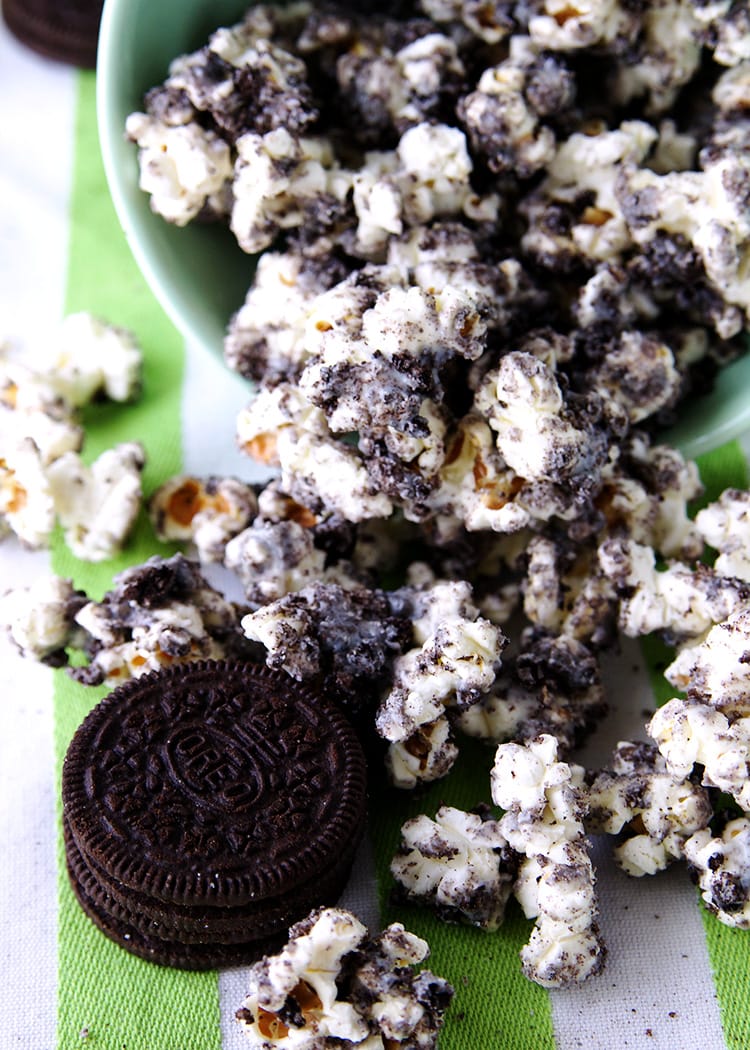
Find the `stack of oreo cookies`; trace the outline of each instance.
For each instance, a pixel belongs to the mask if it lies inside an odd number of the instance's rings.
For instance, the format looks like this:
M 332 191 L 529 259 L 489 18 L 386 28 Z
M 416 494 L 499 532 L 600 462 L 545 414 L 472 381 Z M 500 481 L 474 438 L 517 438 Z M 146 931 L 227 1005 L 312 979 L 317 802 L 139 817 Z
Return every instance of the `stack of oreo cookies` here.
M 2 0 L 2 13 L 8 27 L 16 37 L 29 47 L 47 57 L 85 68 L 95 68 L 99 28 L 103 0 Z
M 339 709 L 282 674 L 249 663 L 201 661 L 130 681 L 105 698 L 80 726 L 66 754 L 62 781 L 65 846 L 70 882 L 83 909 L 102 931 L 129 951 L 158 963 L 190 969 L 245 963 L 279 947 L 291 925 L 316 907 L 335 903 L 347 880 L 366 817 L 366 773 L 364 757 L 356 735 Z

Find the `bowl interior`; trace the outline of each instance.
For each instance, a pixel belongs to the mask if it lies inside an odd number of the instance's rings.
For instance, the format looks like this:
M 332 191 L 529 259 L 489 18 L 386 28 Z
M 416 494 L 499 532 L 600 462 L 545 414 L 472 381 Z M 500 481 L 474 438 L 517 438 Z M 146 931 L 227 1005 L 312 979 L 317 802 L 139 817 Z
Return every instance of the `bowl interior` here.
M 97 104 L 99 129 L 104 165 L 115 208 L 136 261 L 167 314 L 185 336 L 214 355 L 221 356 L 224 332 L 231 315 L 242 303 L 253 276 L 255 259 L 240 250 L 230 232 L 224 226 L 191 224 L 179 229 L 151 212 L 147 196 L 139 188 L 136 148 L 123 137 L 127 114 L 142 108 L 144 92 L 163 81 L 172 58 L 202 46 L 214 28 L 239 20 L 249 3 L 243 0 L 106 0 L 102 17 L 97 69 Z M 662 436 L 692 458 L 750 430 L 750 355 L 724 369 L 713 391 L 692 399 L 682 407 L 680 424 Z
M 138 265 L 167 314 L 183 334 L 217 356 L 221 354 L 225 328 L 233 312 L 242 304 L 255 270 L 255 258 L 243 252 L 228 229 L 218 224 L 190 224 L 180 229 L 151 212 L 147 195 L 140 190 L 136 147 L 124 137 L 125 118 L 133 111 L 142 110 L 145 91 L 165 80 L 171 59 L 202 46 L 214 28 L 237 21 L 249 4 L 243 0 L 107 0 L 102 17 L 97 65 L 97 113 L 103 162 L 115 209 Z

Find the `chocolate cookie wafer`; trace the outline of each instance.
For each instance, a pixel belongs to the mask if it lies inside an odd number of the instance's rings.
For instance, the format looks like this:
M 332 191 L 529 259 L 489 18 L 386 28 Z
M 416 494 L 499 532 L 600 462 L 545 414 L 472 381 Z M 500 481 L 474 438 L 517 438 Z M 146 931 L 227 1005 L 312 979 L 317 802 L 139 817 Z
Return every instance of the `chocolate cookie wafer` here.
M 2 0 L 2 15 L 8 27 L 18 39 L 31 48 L 44 56 L 84 68 L 95 68 L 98 37 L 103 0 Z
M 264 667 L 234 662 L 201 661 L 128 682 L 99 704 L 79 728 L 69 748 L 63 768 L 63 804 L 68 866 L 74 889 L 85 910 L 104 931 L 137 954 L 175 965 L 216 965 L 216 958 L 236 960 L 260 955 L 271 938 L 316 905 L 334 901 L 345 884 L 365 819 L 366 777 L 364 757 L 354 732 L 340 710 L 313 692 Z
M 268 937 L 285 930 L 295 921 L 301 910 L 335 903 L 343 891 L 352 865 L 355 849 L 351 848 L 342 853 L 340 860 L 330 871 L 323 873 L 310 884 L 298 887 L 295 891 L 272 899 L 237 907 L 183 906 L 160 901 L 126 887 L 109 876 L 81 852 L 64 819 L 63 828 L 67 866 L 70 877 L 100 910 L 151 939 L 156 937 L 173 942 L 202 944 L 209 939 L 219 944 L 235 944 Z

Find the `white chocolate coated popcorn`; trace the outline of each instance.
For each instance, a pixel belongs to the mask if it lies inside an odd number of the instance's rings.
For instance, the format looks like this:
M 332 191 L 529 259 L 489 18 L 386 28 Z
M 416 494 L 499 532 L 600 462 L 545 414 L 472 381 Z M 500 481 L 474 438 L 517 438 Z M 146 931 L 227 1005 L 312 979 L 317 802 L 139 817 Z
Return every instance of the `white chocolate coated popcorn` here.
M 682 857 L 685 840 L 705 827 L 714 813 L 706 791 L 687 778 L 677 778 L 668 772 L 666 762 L 653 746 L 620 742 L 613 756 L 612 769 L 599 772 L 588 789 L 588 811 L 586 826 L 589 832 L 617 835 L 627 828 L 628 833 L 614 849 L 614 856 L 619 866 L 631 876 L 641 876 L 665 869 L 670 863 Z
M 194 542 L 200 562 L 223 561 L 228 543 L 249 525 L 257 513 L 257 499 L 251 486 L 232 477 L 209 477 L 204 479 L 186 475 L 179 475 L 170 479 L 157 489 L 149 499 L 148 510 L 156 534 L 160 539 L 190 541 Z
M 720 711 L 700 701 L 674 698 L 657 710 L 645 728 L 666 760 L 668 770 L 675 776 L 687 777 L 698 763 L 703 767 L 703 784 L 728 792 L 745 812 L 750 812 L 750 716 L 746 713 L 732 720 Z
M 701 642 L 695 645 L 682 647 L 664 673 L 668 681 L 676 688 L 684 691 L 689 690 L 691 696 L 714 707 L 730 712 L 746 709 L 748 693 L 750 689 L 750 675 L 746 655 L 750 648 L 750 608 L 746 604 L 735 613 L 712 627 Z
M 82 594 L 74 589 L 71 580 L 53 576 L 45 576 L 40 578 L 29 587 L 9 591 L 0 597 L 0 620 L 13 643 L 23 656 L 55 665 L 61 660 L 65 662 L 64 650 L 68 645 L 79 646 L 81 633 L 75 622 L 75 615 L 86 599 Z
M 709 910 L 725 925 L 741 929 L 750 929 L 750 886 L 747 876 L 750 865 L 750 820 L 745 816 L 727 822 L 720 835 L 714 836 L 707 827 L 693 835 L 685 844 L 684 853 L 690 868 L 697 878 L 703 899 Z
M 449 918 L 494 930 L 502 924 L 506 904 L 511 894 L 514 868 L 506 843 L 495 821 L 475 813 L 467 813 L 450 806 L 440 806 L 433 820 L 423 815 L 411 819 L 402 826 L 400 846 L 391 864 L 391 874 L 410 900 L 427 903 Z
M 537 919 L 529 942 L 520 952 L 525 975 L 547 987 L 562 987 L 585 980 L 601 970 L 604 960 L 604 948 L 596 921 L 598 911 L 594 888 L 595 879 L 584 833 L 585 793 L 581 786 L 582 769 L 557 760 L 557 741 L 545 733 L 524 745 L 513 743 L 501 744 L 497 749 L 491 777 L 492 800 L 506 811 L 498 826 L 512 848 L 523 855 L 514 891 L 528 917 Z
M 127 134 L 138 146 L 140 153 L 140 188 L 150 195 L 151 209 L 178 226 L 184 226 L 206 208 L 221 214 L 226 211 L 226 191 L 234 173 L 228 145 L 213 132 L 194 123 L 171 126 L 143 113 L 129 115 L 126 126 Z
M 707 544 L 719 552 L 714 562 L 714 570 L 722 575 L 736 577 L 742 580 L 750 581 L 750 492 L 735 489 L 727 489 L 720 495 L 719 499 L 709 504 L 696 515 L 695 526 Z
M 428 955 L 428 945 L 396 922 L 371 940 L 364 925 L 350 912 L 334 908 L 320 909 L 290 929 L 288 942 L 278 955 L 265 957 L 249 969 L 249 992 L 236 1015 L 252 1045 L 260 1049 L 274 1046 L 314 1050 L 337 1047 L 360 1047 L 367 1050 L 402 1044 L 434 1050 L 443 1010 L 453 993 L 448 984 L 425 970 L 418 975 L 408 970 Z M 287 1008 L 290 997 L 297 1007 L 292 1013 Z
M 77 453 L 69 452 L 55 460 L 47 469 L 46 474 L 56 513 L 64 530 L 66 543 L 77 557 L 90 561 L 101 561 L 113 557 L 123 546 L 135 522 L 142 500 L 141 474 L 146 461 L 143 447 L 136 442 L 122 444 L 104 452 L 89 466 L 85 465 Z

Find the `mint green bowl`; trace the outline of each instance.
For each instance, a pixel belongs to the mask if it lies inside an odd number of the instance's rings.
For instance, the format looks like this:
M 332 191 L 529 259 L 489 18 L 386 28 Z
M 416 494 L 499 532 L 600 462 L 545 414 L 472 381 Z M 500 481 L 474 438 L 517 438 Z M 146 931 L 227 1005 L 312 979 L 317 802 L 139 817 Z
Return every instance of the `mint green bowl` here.
M 151 212 L 147 196 L 139 189 L 136 148 L 123 137 L 127 114 L 142 107 L 144 92 L 163 81 L 172 58 L 202 46 L 213 29 L 237 21 L 249 5 L 245 0 L 105 0 L 102 18 L 97 69 L 97 105 L 100 138 L 105 170 L 118 217 L 138 265 L 163 308 L 184 336 L 220 359 L 224 333 L 231 315 L 242 303 L 254 271 L 255 260 L 241 251 L 227 228 L 209 225 L 172 226 Z M 750 431 L 750 355 L 725 368 L 710 394 L 694 398 L 681 408 L 681 423 L 663 437 L 678 446 L 691 458 Z
M 225 330 L 232 313 L 241 305 L 255 271 L 255 257 L 244 254 L 227 228 L 218 224 L 190 224 L 182 229 L 168 223 L 150 211 L 148 196 L 140 190 L 136 147 L 124 138 L 125 120 L 132 111 L 142 110 L 145 91 L 165 80 L 171 59 L 204 45 L 213 29 L 238 21 L 249 5 L 243 0 L 107 0 L 102 15 L 97 63 L 97 119 L 104 167 L 115 209 L 136 262 L 166 313 L 185 337 L 220 358 Z

